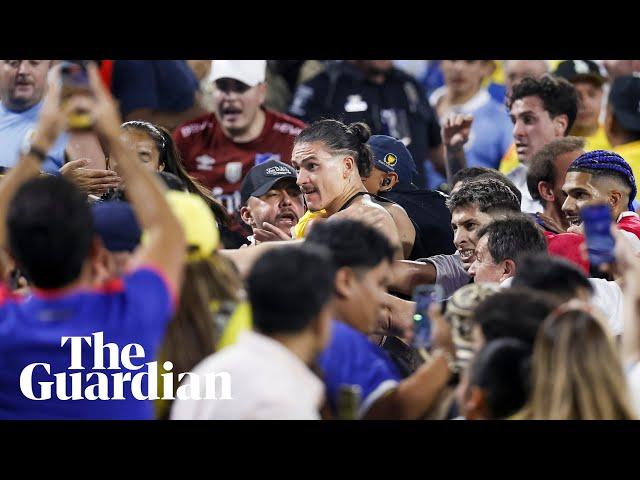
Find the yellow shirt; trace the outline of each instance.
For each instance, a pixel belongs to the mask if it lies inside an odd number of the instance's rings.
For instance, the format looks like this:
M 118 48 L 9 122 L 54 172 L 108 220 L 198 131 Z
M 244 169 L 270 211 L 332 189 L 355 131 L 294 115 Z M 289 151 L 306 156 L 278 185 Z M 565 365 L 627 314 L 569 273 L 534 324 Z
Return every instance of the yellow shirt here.
M 306 233 L 306 229 L 310 221 L 320 217 L 320 218 L 324 218 L 327 214 L 325 209 L 319 211 L 313 212 L 309 210 L 300 218 L 298 223 L 294 226 L 294 238 L 299 239 L 304 238 Z
M 622 156 L 627 162 L 631 167 L 634 175 L 636 179 L 636 186 L 638 186 L 638 181 L 640 173 L 640 140 L 620 145 L 612 148 L 612 150 Z
M 519 161 L 517 155 L 515 144 L 516 143 L 512 143 L 500 162 L 499 171 L 504 174 L 507 175 L 512 171 L 519 165 Z
M 599 150 L 607 150 L 611 151 L 612 147 L 607 138 L 605 132 L 603 125 L 599 125 L 598 129 L 592 136 L 584 137 L 586 142 L 585 149 L 586 151 Z

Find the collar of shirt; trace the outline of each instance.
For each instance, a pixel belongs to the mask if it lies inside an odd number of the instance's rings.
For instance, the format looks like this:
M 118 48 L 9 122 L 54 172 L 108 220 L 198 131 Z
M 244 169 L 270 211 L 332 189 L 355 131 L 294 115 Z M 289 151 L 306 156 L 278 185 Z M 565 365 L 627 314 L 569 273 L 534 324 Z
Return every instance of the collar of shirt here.
M 283 345 L 279 342 L 269 337 L 253 331 L 244 331 L 239 337 L 236 345 L 246 349 L 256 356 L 256 358 L 261 358 L 277 368 L 289 371 L 290 378 L 294 380 L 300 386 L 299 395 L 308 397 L 310 401 L 319 408 L 324 398 L 324 384 L 314 375 L 306 364 L 299 358 Z
M 616 221 L 616 223 L 619 223 L 623 218 L 628 217 L 634 216 L 634 217 L 638 218 L 639 216 L 636 212 L 630 211 L 625 211 L 620 214 Z
M 37 119 L 39 113 L 42 106 L 42 100 L 31 107 L 25 110 L 19 111 L 12 110 L 8 108 L 0 101 L 0 108 L 4 114 L 22 115 L 25 118 L 30 118 Z

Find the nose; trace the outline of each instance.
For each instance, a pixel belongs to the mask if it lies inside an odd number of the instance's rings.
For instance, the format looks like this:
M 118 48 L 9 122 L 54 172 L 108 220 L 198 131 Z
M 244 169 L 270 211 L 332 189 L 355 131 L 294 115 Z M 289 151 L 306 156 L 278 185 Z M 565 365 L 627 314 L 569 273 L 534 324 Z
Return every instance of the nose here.
M 291 197 L 287 191 L 283 191 L 282 194 L 281 200 L 280 202 L 282 206 L 287 206 L 292 204 L 292 200 Z
M 22 60 L 19 64 L 18 69 L 18 74 L 21 75 L 27 75 L 30 71 L 29 65 L 29 61 Z
M 567 196 L 561 208 L 564 213 L 570 215 L 571 215 L 575 214 L 576 210 L 576 203 L 574 199 L 570 196 Z
M 476 276 L 477 268 L 478 261 L 476 259 L 471 265 L 469 268 L 468 273 L 473 279 Z
M 298 186 L 302 186 L 307 183 L 308 183 L 309 180 L 307 175 L 306 172 L 301 169 L 300 169 L 297 176 L 296 183 Z
M 468 240 L 468 235 L 463 229 L 459 228 L 455 230 L 454 235 L 454 244 L 456 247 L 460 245 L 463 241 Z
M 513 134 L 514 138 L 520 137 L 524 136 L 525 133 L 522 122 L 518 120 L 517 119 L 514 123 L 513 130 Z

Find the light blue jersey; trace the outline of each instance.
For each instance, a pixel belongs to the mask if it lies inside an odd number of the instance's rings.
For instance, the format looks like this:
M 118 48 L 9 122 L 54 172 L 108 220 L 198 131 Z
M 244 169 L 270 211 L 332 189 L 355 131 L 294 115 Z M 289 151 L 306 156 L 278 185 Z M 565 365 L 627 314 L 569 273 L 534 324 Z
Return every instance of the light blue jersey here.
M 454 107 L 450 112 L 470 114 L 474 117 L 471 128 L 469 140 L 464 147 L 468 167 L 486 167 L 498 169 L 501 161 L 513 141 L 513 126 L 505 106 L 494 100 L 486 90 L 482 90 L 463 105 Z M 429 162 L 428 167 L 429 188 L 435 188 L 447 180 L 436 172 Z
M 19 159 L 20 149 L 25 136 L 35 128 L 42 105 L 42 102 L 40 102 L 27 110 L 20 112 L 11 111 L 0 103 L 0 166 L 10 168 L 14 167 Z M 57 173 L 59 169 L 64 163 L 64 150 L 68 140 L 68 136 L 65 132 L 58 139 L 51 150 L 48 152 L 47 157 L 43 163 L 41 169 L 48 173 Z

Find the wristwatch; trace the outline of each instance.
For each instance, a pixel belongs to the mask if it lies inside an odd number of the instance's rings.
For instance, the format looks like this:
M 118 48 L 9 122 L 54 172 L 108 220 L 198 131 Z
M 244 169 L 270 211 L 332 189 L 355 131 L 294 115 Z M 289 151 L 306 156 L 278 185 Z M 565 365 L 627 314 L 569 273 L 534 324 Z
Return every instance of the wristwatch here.
M 31 140 L 34 132 L 28 132 L 25 136 L 23 141 L 21 147 L 20 151 L 21 155 L 32 155 L 38 158 L 41 164 L 46 159 L 47 153 L 35 145 L 33 145 Z

